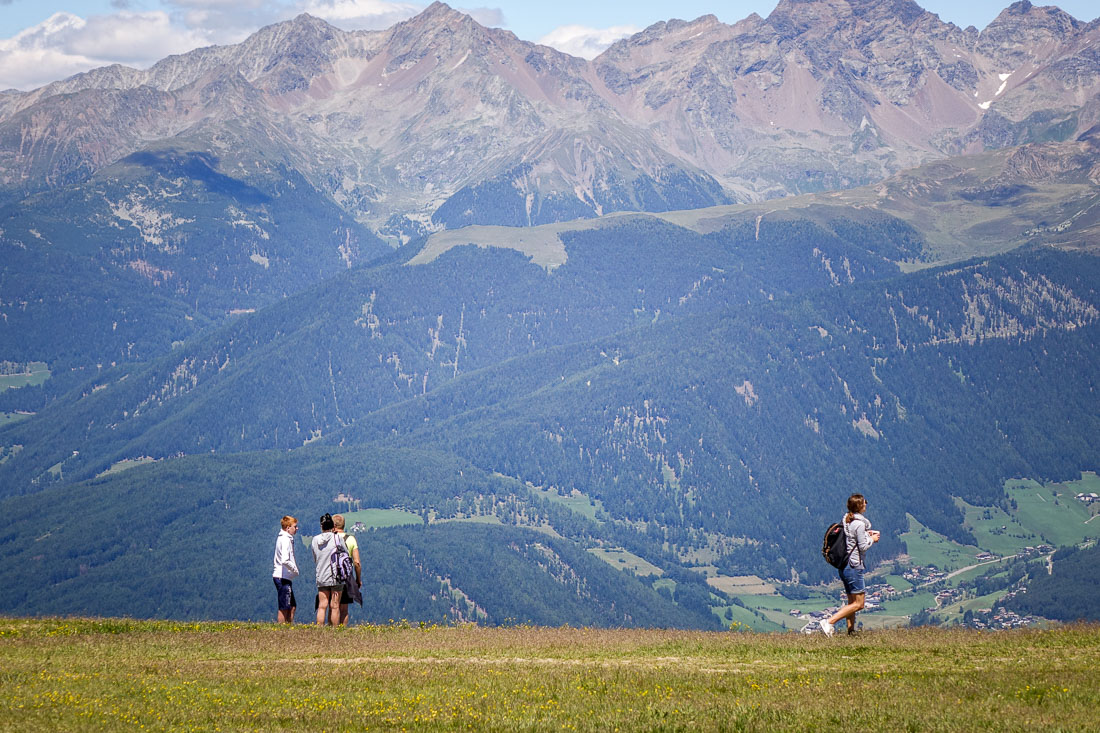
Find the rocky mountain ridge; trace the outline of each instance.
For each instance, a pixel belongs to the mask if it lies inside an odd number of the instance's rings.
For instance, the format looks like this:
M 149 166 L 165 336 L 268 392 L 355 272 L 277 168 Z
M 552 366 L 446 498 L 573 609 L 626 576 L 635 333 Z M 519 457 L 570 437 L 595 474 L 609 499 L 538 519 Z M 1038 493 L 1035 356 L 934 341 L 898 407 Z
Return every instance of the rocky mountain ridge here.
M 144 72 L 113 65 L 0 100 L 0 184 L 7 199 L 76 183 L 132 153 L 152 148 L 199 152 L 242 164 L 245 180 L 249 160 L 270 160 L 293 169 L 359 221 L 401 239 L 429 230 L 477 223 L 527 225 L 627 210 L 666 210 L 862 185 L 928 160 L 1044 139 L 1070 139 L 1100 121 L 1100 23 L 1083 24 L 1060 10 L 1017 1 L 981 32 L 944 23 L 909 0 L 783 0 L 766 19 L 754 15 L 729 26 L 711 17 L 655 24 L 589 62 L 481 25 L 440 2 L 385 31 L 345 32 L 307 15 L 261 30 L 239 45 L 201 49 L 166 59 Z

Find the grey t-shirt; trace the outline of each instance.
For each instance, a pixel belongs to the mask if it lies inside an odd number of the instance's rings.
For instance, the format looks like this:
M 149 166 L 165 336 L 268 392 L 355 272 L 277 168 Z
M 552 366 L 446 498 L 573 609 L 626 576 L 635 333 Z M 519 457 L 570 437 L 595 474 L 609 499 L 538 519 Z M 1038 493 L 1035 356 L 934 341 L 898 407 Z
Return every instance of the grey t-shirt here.
M 318 587 L 334 587 L 344 585 L 334 580 L 331 557 L 337 546 L 343 546 L 346 550 L 346 546 L 341 538 L 332 531 L 321 533 L 313 538 L 311 545 L 312 552 L 316 566 L 316 580 Z

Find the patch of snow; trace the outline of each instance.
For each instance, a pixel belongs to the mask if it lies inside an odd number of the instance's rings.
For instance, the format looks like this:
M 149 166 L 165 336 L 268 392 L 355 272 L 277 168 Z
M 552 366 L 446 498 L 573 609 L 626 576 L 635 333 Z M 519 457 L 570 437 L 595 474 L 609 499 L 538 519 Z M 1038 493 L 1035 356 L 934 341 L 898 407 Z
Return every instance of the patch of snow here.
M 1004 82 L 1013 75 L 1012 74 L 1012 73 L 1003 73 L 998 75 L 1000 81 Z
M 261 265 L 265 269 L 269 269 L 269 258 L 266 257 L 257 253 L 250 254 L 250 260 L 255 263 Z
M 1007 85 L 1007 81 L 1004 81 L 1000 86 L 996 92 L 994 96 L 998 96 L 1003 93 Z
M 993 101 L 988 101 L 981 103 L 978 105 L 981 109 L 986 110 L 988 110 L 992 102 Z

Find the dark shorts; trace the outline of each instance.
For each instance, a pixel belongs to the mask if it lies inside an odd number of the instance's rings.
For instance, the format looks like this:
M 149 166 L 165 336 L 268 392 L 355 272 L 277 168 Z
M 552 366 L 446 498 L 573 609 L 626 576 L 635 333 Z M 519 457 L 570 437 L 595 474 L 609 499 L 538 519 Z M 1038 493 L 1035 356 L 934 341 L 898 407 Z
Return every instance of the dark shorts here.
M 849 564 L 838 572 L 843 583 L 845 592 L 849 597 L 855 594 L 865 594 L 864 570 L 855 568 Z
M 278 601 L 278 609 L 281 611 L 286 611 L 296 607 L 296 600 L 293 592 L 291 580 L 282 578 L 275 577 L 273 580 L 277 591 Z
M 341 585 L 339 586 L 319 586 L 319 590 L 323 590 L 334 591 L 338 589 L 341 591 L 341 599 L 347 598 L 345 585 Z M 315 601 L 314 608 L 315 610 L 319 609 L 319 593 L 315 595 Z M 341 600 L 342 603 L 348 601 Z

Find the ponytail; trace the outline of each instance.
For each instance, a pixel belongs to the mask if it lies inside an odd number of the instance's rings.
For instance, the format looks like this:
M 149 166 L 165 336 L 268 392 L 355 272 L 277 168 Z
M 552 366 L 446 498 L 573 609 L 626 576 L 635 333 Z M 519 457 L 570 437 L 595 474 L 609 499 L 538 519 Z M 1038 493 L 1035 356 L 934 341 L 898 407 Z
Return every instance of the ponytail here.
M 848 511 L 845 517 L 845 523 L 853 522 L 855 513 L 864 511 L 866 505 L 866 501 L 862 494 L 856 493 L 850 496 L 847 501 L 847 507 Z

